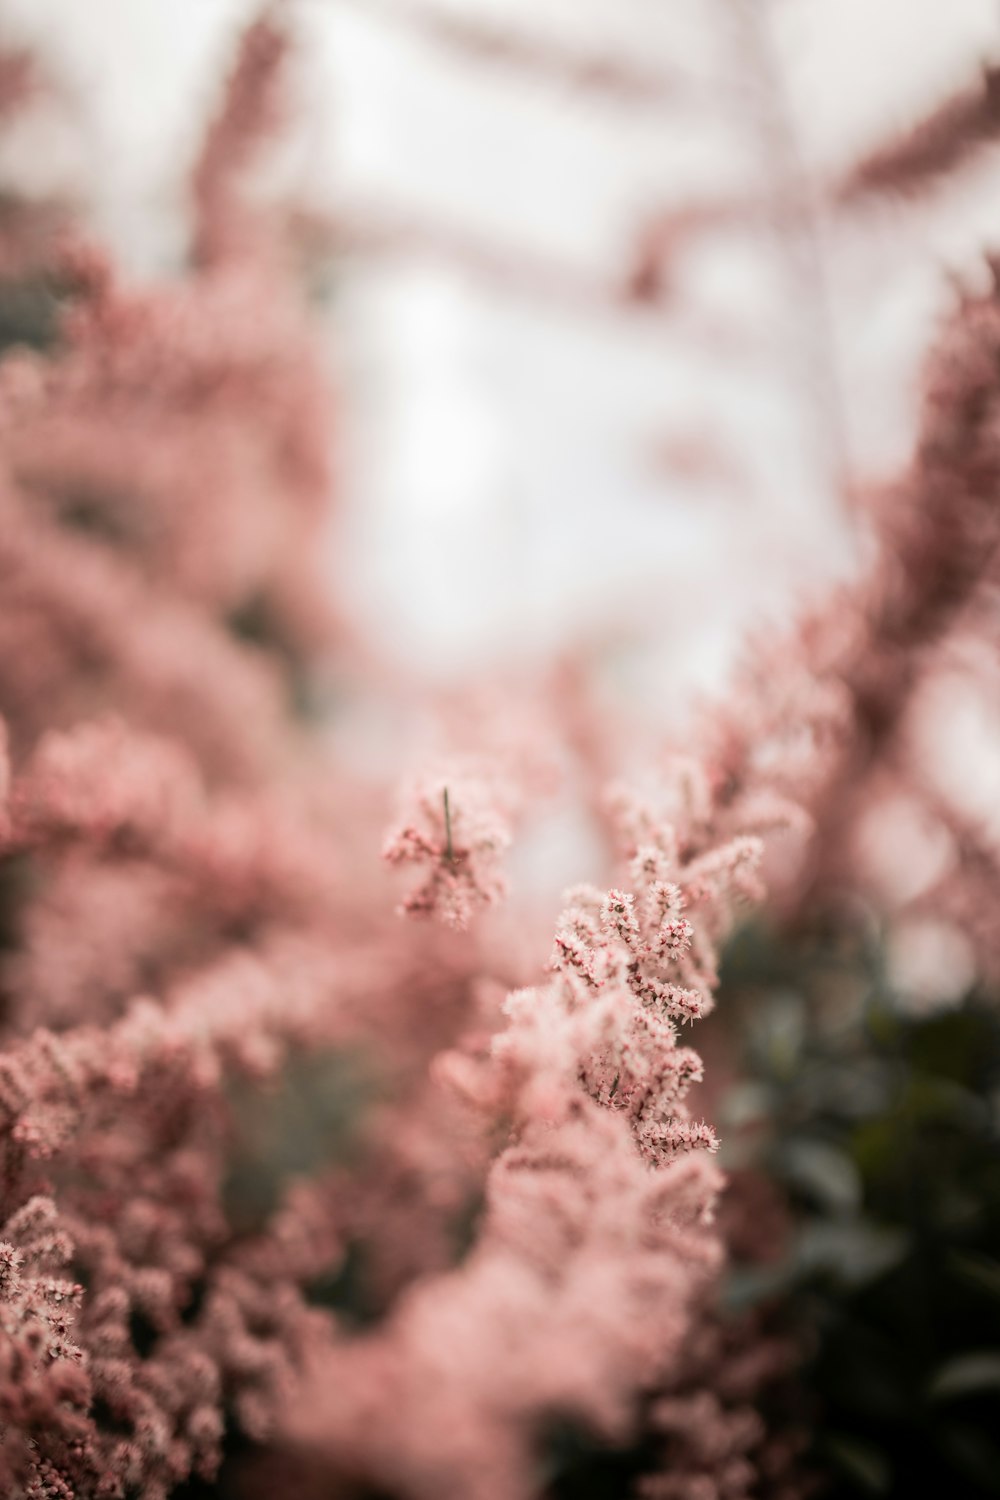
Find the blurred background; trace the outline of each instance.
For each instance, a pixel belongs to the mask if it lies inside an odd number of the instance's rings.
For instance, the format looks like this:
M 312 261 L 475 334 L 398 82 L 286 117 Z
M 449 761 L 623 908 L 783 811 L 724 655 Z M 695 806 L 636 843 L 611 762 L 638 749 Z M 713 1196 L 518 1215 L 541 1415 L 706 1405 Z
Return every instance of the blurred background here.
M 289 10 L 300 44 L 296 101 L 261 188 L 295 207 L 315 297 L 322 302 L 340 404 L 336 442 L 344 511 L 330 564 L 360 624 L 403 662 L 446 675 L 480 662 L 517 658 L 581 637 L 615 641 L 639 694 L 713 683 L 751 619 L 780 616 L 853 564 L 852 497 L 900 468 L 913 430 L 920 362 L 936 320 L 953 299 L 952 275 L 981 276 L 982 250 L 995 234 L 997 156 L 988 120 L 964 170 L 937 173 L 934 152 L 888 192 L 872 192 L 858 165 L 983 84 L 983 70 L 1000 61 L 1000 20 L 994 0 L 774 0 L 357 0 L 301 0 Z M 73 199 L 135 271 L 170 269 L 184 251 L 189 166 L 240 29 L 255 7 L 240 0 L 92 0 L 3 0 L 3 40 L 39 55 L 55 88 L 13 119 L 0 149 L 0 181 L 7 190 Z

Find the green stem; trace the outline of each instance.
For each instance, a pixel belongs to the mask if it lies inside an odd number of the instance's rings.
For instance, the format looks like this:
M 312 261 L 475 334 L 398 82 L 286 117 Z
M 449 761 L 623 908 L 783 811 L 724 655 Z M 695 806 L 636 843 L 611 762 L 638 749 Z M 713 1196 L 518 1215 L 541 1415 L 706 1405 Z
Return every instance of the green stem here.
M 443 791 L 443 798 L 446 840 L 445 858 L 453 869 L 455 864 L 455 857 L 453 845 L 450 807 L 448 790 L 446 786 Z

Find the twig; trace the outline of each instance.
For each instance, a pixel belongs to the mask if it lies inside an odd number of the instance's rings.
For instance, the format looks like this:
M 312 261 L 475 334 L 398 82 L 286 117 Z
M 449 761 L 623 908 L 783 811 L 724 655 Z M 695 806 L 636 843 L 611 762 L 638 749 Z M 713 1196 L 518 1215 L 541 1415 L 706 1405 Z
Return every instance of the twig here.
M 445 858 L 450 867 L 454 870 L 456 863 L 456 859 L 453 844 L 451 816 L 448 790 L 446 786 L 443 790 L 443 799 L 446 839 Z

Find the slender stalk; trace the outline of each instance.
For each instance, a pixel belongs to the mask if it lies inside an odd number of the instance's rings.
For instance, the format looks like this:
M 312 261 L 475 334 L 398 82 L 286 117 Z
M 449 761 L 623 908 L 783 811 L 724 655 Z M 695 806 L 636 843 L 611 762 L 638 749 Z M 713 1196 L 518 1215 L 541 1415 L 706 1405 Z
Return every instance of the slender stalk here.
M 443 799 L 446 839 L 445 858 L 450 867 L 454 868 L 456 863 L 453 842 L 449 794 L 446 786 L 443 791 Z

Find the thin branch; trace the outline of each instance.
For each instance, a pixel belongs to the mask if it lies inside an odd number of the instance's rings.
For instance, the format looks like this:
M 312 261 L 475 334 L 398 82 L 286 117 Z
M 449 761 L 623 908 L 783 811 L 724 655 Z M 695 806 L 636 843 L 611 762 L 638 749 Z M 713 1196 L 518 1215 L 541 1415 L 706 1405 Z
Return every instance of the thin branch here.
M 819 196 L 800 155 L 780 61 L 777 55 L 765 7 L 756 0 L 724 0 L 736 24 L 741 61 L 758 81 L 758 119 L 774 186 L 757 210 L 771 208 L 769 217 L 783 249 L 795 288 L 801 325 L 806 332 L 804 352 L 809 364 L 803 375 L 816 387 L 813 405 L 817 426 L 827 447 L 834 485 L 845 503 L 853 491 L 846 416 L 843 402 L 825 266 L 819 231 Z
M 842 221 L 871 202 L 888 198 L 918 204 L 962 170 L 971 167 L 989 146 L 1000 143 L 1000 65 L 989 65 L 977 81 L 951 95 L 922 120 L 867 153 L 838 177 L 818 184 L 816 198 L 826 211 Z M 746 195 L 664 210 L 650 216 L 637 247 L 633 277 L 638 287 L 657 287 L 669 278 L 672 259 L 704 235 L 732 229 L 751 230 L 763 227 L 769 206 L 753 196 Z M 793 184 L 777 181 L 774 195 L 786 201 L 793 190 Z
M 244 32 L 218 113 L 209 124 L 192 178 L 195 215 L 193 242 L 195 259 L 202 266 L 245 253 L 247 245 L 259 241 L 259 217 L 242 199 L 242 179 L 245 169 L 280 122 L 288 38 L 282 27 L 280 5 L 274 4 Z
M 368 256 L 400 256 L 432 259 L 460 268 L 491 284 L 509 287 L 547 301 L 575 305 L 606 305 L 620 296 L 615 284 L 556 259 L 505 246 L 459 226 L 374 204 L 343 204 L 329 212 L 305 210 L 297 218 L 298 235 L 309 251 Z
M 834 202 L 844 207 L 877 197 L 896 195 L 914 199 L 938 186 L 939 182 L 963 167 L 986 146 L 1000 139 L 1000 66 L 986 66 L 975 83 L 955 93 L 914 126 L 867 154 L 844 175 L 833 191 Z
M 571 48 L 549 38 L 525 35 L 504 25 L 458 15 L 423 0 L 338 0 L 339 4 L 358 10 L 379 20 L 403 27 L 462 58 L 512 69 L 554 85 L 599 98 L 616 106 L 651 110 L 676 109 L 678 104 L 688 103 L 696 93 L 704 94 L 704 88 L 691 76 L 643 66 L 638 62 Z
M 382 258 L 442 264 L 504 294 L 544 304 L 547 308 L 576 317 L 612 318 L 662 326 L 678 339 L 691 338 L 729 358 L 759 358 L 762 352 L 761 338 L 740 332 L 731 318 L 717 320 L 684 306 L 665 285 L 656 296 L 643 295 L 634 285 L 631 265 L 602 275 L 551 257 L 540 256 L 517 246 L 505 246 L 455 225 L 421 218 L 377 204 L 342 204 L 330 211 L 301 208 L 294 219 L 293 234 L 305 257 L 358 258 L 368 264 Z
M 456 863 L 454 850 L 449 795 L 448 789 L 446 786 L 443 790 L 443 802 L 446 837 L 445 860 L 453 870 Z

